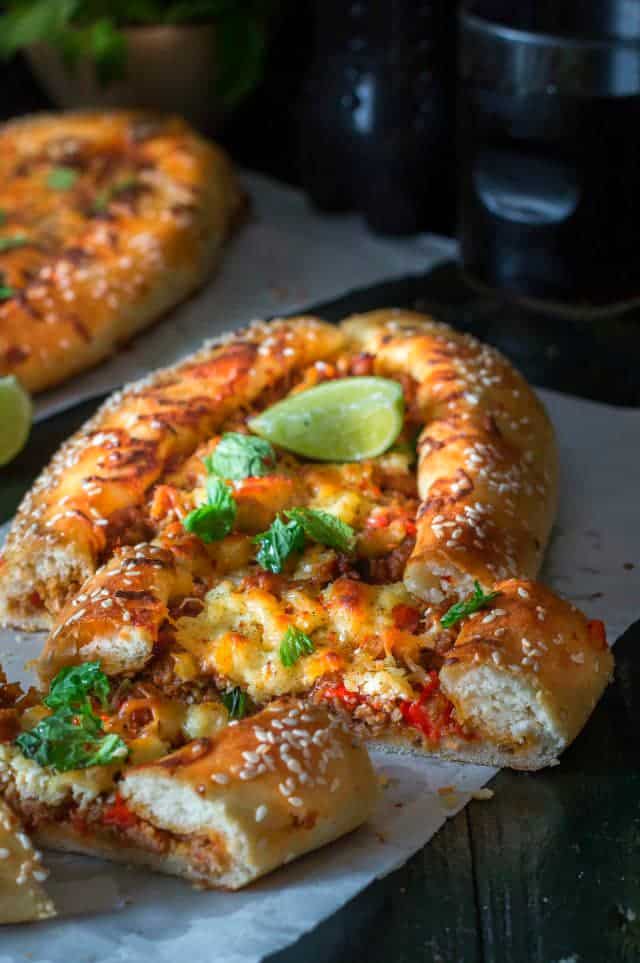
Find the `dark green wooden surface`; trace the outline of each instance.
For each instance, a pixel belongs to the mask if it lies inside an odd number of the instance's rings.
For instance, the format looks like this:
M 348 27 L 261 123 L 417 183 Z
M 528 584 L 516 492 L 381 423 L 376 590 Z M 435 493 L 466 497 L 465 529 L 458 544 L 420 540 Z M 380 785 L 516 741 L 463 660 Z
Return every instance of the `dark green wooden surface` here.
M 361 895 L 295 945 L 271 958 L 270 963 L 502 963 L 614 963 L 640 959 L 640 622 L 616 646 L 617 678 L 574 746 L 564 755 L 561 766 L 536 774 L 501 772 L 492 785 L 494 800 L 473 803 L 443 827 L 433 840 L 400 870 L 368 887 Z M 316 309 L 331 320 L 351 311 L 392 304 L 424 307 L 500 346 L 534 382 L 617 404 L 640 404 L 640 332 L 633 318 L 595 325 L 544 318 L 488 298 L 478 298 L 461 284 L 454 268 L 446 267 L 423 279 L 414 278 L 370 288 Z M 27 487 L 61 441 L 90 415 L 98 402 L 89 402 L 34 427 L 27 449 L 9 466 L 0 470 L 0 521 L 10 518 Z

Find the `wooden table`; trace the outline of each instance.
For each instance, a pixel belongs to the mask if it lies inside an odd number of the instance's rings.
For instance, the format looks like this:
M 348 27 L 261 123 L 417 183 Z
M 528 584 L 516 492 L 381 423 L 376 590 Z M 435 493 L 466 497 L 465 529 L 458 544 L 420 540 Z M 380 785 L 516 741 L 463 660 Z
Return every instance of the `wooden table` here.
M 271 963 L 406 963 L 610 963 L 640 959 L 640 624 L 636 622 L 616 646 L 617 676 L 582 735 L 557 767 L 534 775 L 502 771 L 492 784 L 496 796 L 489 802 L 473 802 L 445 825 L 434 839 L 399 871 L 367 888 L 362 894 L 297 944 L 271 958 Z M 475 294 L 462 281 L 456 268 L 450 264 L 426 276 L 379 285 L 315 309 L 330 320 L 350 312 L 392 304 L 423 308 L 500 346 L 534 383 L 617 404 L 640 405 L 640 326 L 635 318 L 569 322 Z M 25 451 L 1 473 L 0 521 L 11 517 L 24 491 L 61 441 L 96 409 L 94 400 L 36 426 Z

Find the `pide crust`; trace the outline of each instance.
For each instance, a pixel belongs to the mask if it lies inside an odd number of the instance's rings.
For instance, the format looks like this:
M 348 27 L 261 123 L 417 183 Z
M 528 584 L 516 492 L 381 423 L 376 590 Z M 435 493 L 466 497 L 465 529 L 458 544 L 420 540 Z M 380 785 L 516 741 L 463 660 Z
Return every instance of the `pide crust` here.
M 0 130 L 0 208 L 3 214 L 0 238 L 11 242 L 0 254 L 3 285 L 15 293 L 0 303 L 0 375 L 15 374 L 30 392 L 40 392 L 97 363 L 200 286 L 218 262 L 225 241 L 240 218 L 247 202 L 226 155 L 179 120 L 134 112 L 115 111 L 38 115 L 9 123 Z
M 256 709 L 282 697 L 301 697 L 328 706 L 355 731 L 379 744 L 451 758 L 530 769 L 551 763 L 582 727 L 609 677 L 612 662 L 599 628 L 534 582 L 551 526 L 557 495 L 557 460 L 552 428 L 534 392 L 500 354 L 471 338 L 413 312 L 387 310 L 349 318 L 336 328 L 311 317 L 259 324 L 117 395 L 61 452 L 24 502 L 6 548 L 0 603 L 6 621 L 55 623 L 37 666 L 44 685 L 65 665 L 98 659 L 117 684 L 126 677 L 196 701 L 239 686 Z M 246 431 L 248 418 L 285 396 L 332 378 L 373 374 L 398 380 L 405 390 L 405 426 L 394 449 L 372 460 L 346 464 L 310 462 L 280 451 L 269 475 L 229 482 L 239 510 L 233 533 L 209 545 L 184 530 L 183 519 L 205 499 L 205 457 L 214 451 L 224 431 Z M 355 529 L 354 554 L 310 543 L 275 576 L 256 564 L 254 539 L 281 511 L 298 506 L 329 512 Z M 451 605 L 469 598 L 475 586 L 499 595 L 450 629 L 440 621 Z M 290 627 L 309 635 L 314 648 L 288 667 L 279 656 L 281 640 Z M 411 441 L 417 434 L 418 463 L 412 466 Z M 497 637 L 481 634 L 495 622 Z
M 64 785 L 57 785 L 57 795 L 43 798 L 24 775 L 29 766 L 14 748 L 0 753 L 0 782 L 18 809 L 23 808 L 39 845 L 144 865 L 215 888 L 238 889 L 268 872 L 359 827 L 370 815 L 377 797 L 377 781 L 367 753 L 339 721 L 331 717 L 326 709 L 288 701 L 275 704 L 253 717 L 228 725 L 219 735 L 191 741 L 173 753 L 146 764 L 126 767 L 118 774 L 117 791 L 88 792 L 81 773 L 70 773 Z

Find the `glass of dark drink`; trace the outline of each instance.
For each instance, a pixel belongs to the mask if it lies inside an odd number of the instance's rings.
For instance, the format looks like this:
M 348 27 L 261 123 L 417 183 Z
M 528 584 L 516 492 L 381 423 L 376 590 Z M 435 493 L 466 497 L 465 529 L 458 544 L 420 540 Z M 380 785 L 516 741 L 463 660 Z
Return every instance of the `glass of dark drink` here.
M 470 0 L 461 7 L 458 99 L 459 235 L 465 272 L 484 284 L 546 301 L 597 306 L 623 303 L 640 298 L 640 0 Z

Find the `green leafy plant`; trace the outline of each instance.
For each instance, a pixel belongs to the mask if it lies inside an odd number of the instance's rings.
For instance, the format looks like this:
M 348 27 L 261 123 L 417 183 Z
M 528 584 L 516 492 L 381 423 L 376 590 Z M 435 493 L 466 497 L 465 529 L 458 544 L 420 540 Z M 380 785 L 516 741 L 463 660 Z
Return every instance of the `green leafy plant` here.
M 43 42 L 56 46 L 70 69 L 82 58 L 92 59 L 99 82 L 106 85 L 123 76 L 126 70 L 127 46 L 123 27 L 152 25 L 214 23 L 217 29 L 216 56 L 219 64 L 218 93 L 227 105 L 234 104 L 250 91 L 260 79 L 263 68 L 268 20 L 277 0 L 147 0 L 7 0 L 5 14 L 0 17 L 0 55 L 7 58 L 24 48 Z

